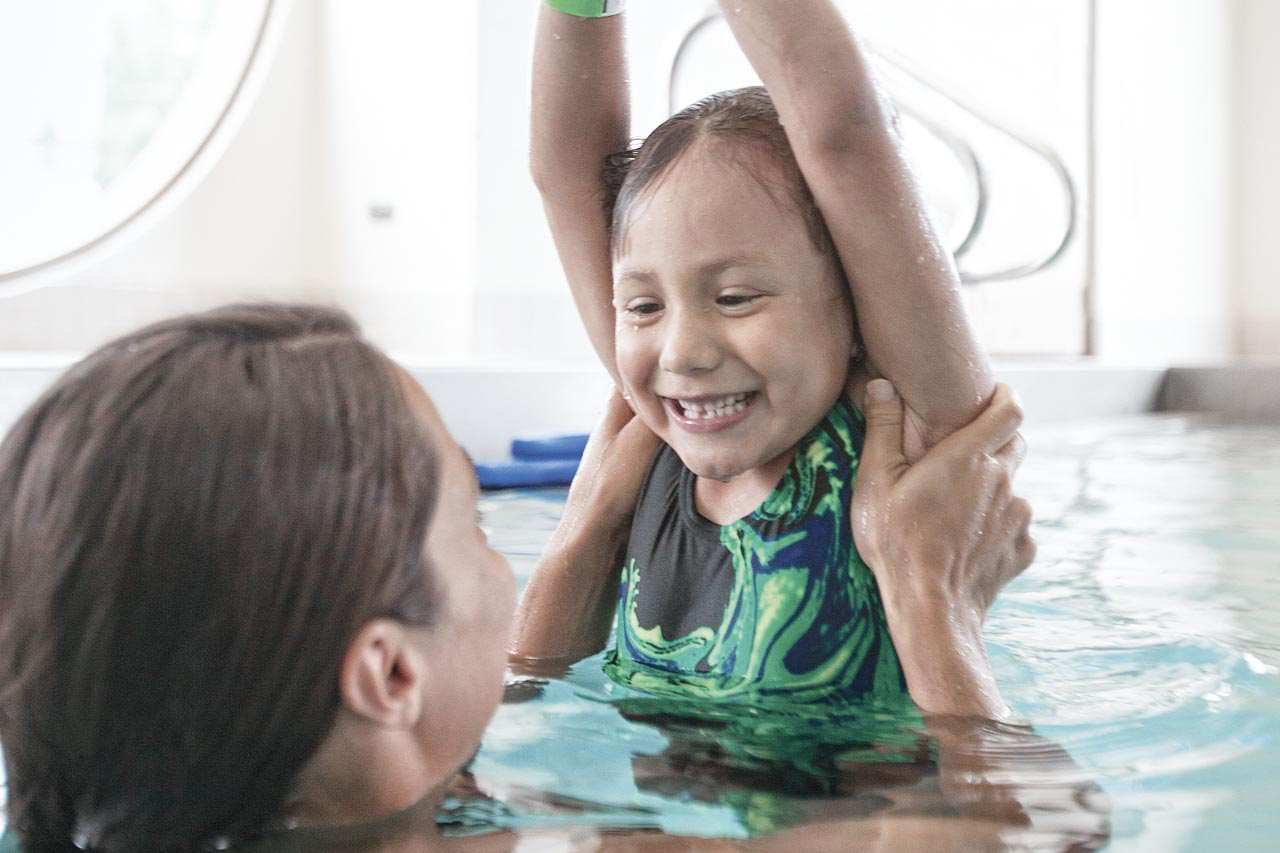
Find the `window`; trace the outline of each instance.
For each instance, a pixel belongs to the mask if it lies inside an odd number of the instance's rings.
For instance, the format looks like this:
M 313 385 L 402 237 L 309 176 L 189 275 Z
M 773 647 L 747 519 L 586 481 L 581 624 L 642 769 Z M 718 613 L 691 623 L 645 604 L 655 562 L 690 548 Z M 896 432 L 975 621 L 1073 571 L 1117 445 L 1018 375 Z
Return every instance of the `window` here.
M 6 116 L 0 147 L 0 291 L 25 286 L 32 273 L 54 268 L 111 240 L 188 182 L 245 88 L 277 0 L 104 0 L 92 3 L 52 0 L 36 3 L 0 0 L 0 115 Z

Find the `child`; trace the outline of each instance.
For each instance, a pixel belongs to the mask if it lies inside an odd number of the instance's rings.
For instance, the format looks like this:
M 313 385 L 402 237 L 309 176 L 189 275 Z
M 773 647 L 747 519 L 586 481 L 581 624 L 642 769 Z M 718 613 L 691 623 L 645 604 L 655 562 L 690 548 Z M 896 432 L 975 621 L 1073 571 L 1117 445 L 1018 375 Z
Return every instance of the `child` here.
M 989 366 L 964 317 L 953 261 L 937 240 L 903 154 L 891 107 L 881 98 L 862 50 L 829 0 L 736 0 L 722 3 L 730 28 L 766 86 L 723 93 L 698 102 L 660 125 L 636 151 L 623 152 L 629 122 L 621 21 L 613 1 L 548 0 L 540 22 L 535 57 L 532 162 L 565 272 L 594 346 L 641 420 L 665 442 L 651 464 L 635 515 L 623 568 L 616 648 L 607 667 L 612 678 L 631 687 L 715 699 L 817 701 L 900 695 L 904 683 L 875 579 L 853 546 L 850 505 L 861 443 L 861 418 L 851 404 L 875 375 L 891 379 L 908 406 L 903 438 L 913 456 L 974 417 L 993 391 Z

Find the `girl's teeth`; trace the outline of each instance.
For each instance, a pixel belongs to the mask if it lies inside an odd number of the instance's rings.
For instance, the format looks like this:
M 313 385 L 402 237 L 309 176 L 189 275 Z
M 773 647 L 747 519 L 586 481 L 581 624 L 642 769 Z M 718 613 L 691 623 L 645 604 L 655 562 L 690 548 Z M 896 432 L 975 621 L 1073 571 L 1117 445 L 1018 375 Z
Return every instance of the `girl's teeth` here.
M 687 401 L 677 400 L 687 418 L 699 419 L 708 419 L 716 417 L 722 417 L 745 410 L 748 393 L 744 392 L 704 403 Z

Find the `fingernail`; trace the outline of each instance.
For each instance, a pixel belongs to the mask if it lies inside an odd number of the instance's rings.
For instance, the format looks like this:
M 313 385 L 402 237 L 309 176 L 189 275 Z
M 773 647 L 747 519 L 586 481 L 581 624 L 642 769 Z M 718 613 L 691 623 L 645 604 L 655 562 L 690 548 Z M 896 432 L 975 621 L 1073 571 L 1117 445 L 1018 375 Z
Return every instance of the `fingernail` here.
M 868 384 L 866 390 L 867 395 L 870 400 L 878 402 L 883 402 L 892 401 L 895 396 L 895 390 L 892 384 L 888 380 L 882 379 L 875 379 Z

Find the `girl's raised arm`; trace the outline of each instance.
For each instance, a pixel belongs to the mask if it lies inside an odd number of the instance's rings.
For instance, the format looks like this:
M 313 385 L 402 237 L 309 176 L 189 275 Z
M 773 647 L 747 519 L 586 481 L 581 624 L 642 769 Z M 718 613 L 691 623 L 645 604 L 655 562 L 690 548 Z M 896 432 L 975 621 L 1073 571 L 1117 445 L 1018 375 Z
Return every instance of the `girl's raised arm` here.
M 912 444 L 931 445 L 975 417 L 993 393 L 993 380 L 988 362 L 966 318 L 953 259 L 937 238 L 905 156 L 892 107 L 878 88 L 864 51 L 831 0 L 721 0 L 722 10 L 736 38 L 775 102 L 798 162 L 828 226 L 849 281 L 871 370 L 892 381 L 907 404 Z
M 617 382 L 614 349 L 614 310 L 612 304 L 612 276 L 607 222 L 603 211 L 601 173 L 607 156 L 628 146 L 630 114 L 623 39 L 623 14 L 594 18 L 573 16 L 543 5 L 538 24 L 534 54 L 532 100 L 531 169 L 573 297 L 596 352 Z

